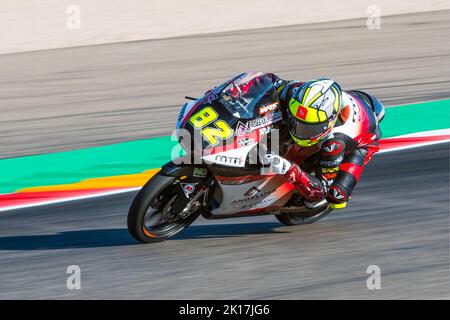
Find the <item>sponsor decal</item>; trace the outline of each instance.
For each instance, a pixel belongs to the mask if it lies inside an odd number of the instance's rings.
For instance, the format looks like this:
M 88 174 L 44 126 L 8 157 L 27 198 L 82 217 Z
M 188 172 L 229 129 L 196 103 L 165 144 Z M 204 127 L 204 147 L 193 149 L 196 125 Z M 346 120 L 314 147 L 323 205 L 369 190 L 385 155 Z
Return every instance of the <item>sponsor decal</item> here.
M 240 164 L 244 161 L 241 158 L 237 157 L 233 157 L 222 155 L 216 155 L 215 158 L 215 162 L 225 164 Z
M 244 124 L 243 123 L 239 121 L 237 125 L 236 131 L 236 135 L 239 136 L 243 136 L 252 132 L 253 131 L 248 128 L 248 125 Z
M 339 171 L 339 167 L 333 167 L 331 168 L 321 168 L 321 172 L 324 173 L 335 173 Z
M 267 116 L 264 116 L 264 117 L 251 120 L 246 124 L 249 132 L 253 132 L 255 130 L 264 126 L 272 124 L 271 123 L 271 122 Z
M 244 198 L 235 200 L 230 204 L 234 207 L 239 206 L 244 206 L 240 208 L 249 207 L 251 207 L 257 205 L 259 201 L 268 196 L 276 190 L 274 189 L 272 190 L 265 191 L 263 192 L 258 190 L 257 193 L 252 196 L 248 196 Z M 253 189 L 250 189 L 248 192 Z
M 326 173 L 328 174 L 324 174 L 323 177 L 324 178 L 330 181 L 335 179 L 337 175 L 336 173 Z M 331 183 L 330 184 L 331 186 Z
M 260 206 L 267 205 L 274 202 L 279 198 L 275 196 L 269 196 L 271 197 L 267 197 L 262 200 L 258 203 L 259 205 Z
M 196 177 L 206 177 L 207 175 L 207 169 L 205 168 L 199 168 L 195 167 L 193 171 L 193 176 Z
M 275 110 L 278 106 L 278 102 L 275 102 L 264 106 L 262 106 L 259 108 L 259 112 L 261 115 L 267 113 L 267 112 Z
M 239 146 L 242 147 L 248 146 L 255 143 L 255 140 L 254 139 L 249 137 L 244 137 L 246 138 L 238 139 L 237 141 Z
M 336 166 L 340 164 L 342 162 L 343 158 L 341 155 L 340 157 L 335 160 L 331 161 L 320 161 L 319 164 L 325 166 Z
M 240 207 L 239 209 L 242 210 L 248 210 L 255 209 L 255 207 L 260 208 L 267 206 L 274 202 L 278 199 L 276 196 L 269 196 L 257 202 L 251 202 Z
M 241 136 L 252 133 L 253 132 L 258 129 L 260 129 L 268 126 L 281 120 L 282 118 L 282 112 L 278 110 L 274 112 L 271 112 L 260 118 L 253 119 L 244 124 L 240 121 L 238 123 L 236 129 L 236 134 L 237 136 Z
M 254 119 L 247 122 L 247 127 L 252 131 L 269 125 L 282 119 L 282 115 L 281 111 L 277 111 L 266 114 L 264 117 Z
M 195 191 L 195 187 L 196 183 L 181 183 L 183 190 L 186 195 L 187 196 L 191 194 Z

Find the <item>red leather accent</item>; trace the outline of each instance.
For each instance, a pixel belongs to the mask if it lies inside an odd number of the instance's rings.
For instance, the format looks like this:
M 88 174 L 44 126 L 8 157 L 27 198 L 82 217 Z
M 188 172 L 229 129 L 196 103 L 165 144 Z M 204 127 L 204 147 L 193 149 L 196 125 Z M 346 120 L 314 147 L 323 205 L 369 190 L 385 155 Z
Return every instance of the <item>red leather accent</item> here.
M 338 173 L 327 173 L 322 175 L 323 177 L 324 178 L 328 180 L 334 180 L 336 178 L 337 174 Z
M 290 182 L 294 184 L 300 182 L 301 170 L 298 165 L 294 163 L 291 167 L 286 173 L 285 176 Z
M 322 147 L 322 154 L 326 156 L 339 154 L 340 153 L 343 151 L 344 146 L 341 142 L 333 140 L 330 141 L 325 143 Z
M 310 178 L 309 174 L 308 174 L 301 170 L 299 166 L 295 164 L 293 164 L 289 171 L 284 175 L 295 187 L 297 191 L 301 194 L 304 199 L 311 201 L 320 201 L 325 198 L 325 194 L 323 188 L 319 181 L 315 181 Z
M 305 107 L 301 106 L 299 106 L 299 107 L 296 114 L 297 117 L 303 120 L 305 120 L 307 115 L 308 111 Z
M 308 174 L 303 171 L 301 171 L 298 182 L 294 184 L 296 189 L 301 195 L 305 199 L 309 201 L 322 201 L 325 197 L 325 193 L 323 188 L 319 181 L 313 181 Z
M 347 172 L 351 174 L 355 177 L 356 181 L 358 181 L 361 174 L 363 170 L 363 167 L 352 163 L 342 163 L 339 170 Z
M 364 168 L 367 163 L 368 163 L 375 153 L 377 153 L 380 149 L 381 148 L 377 145 L 371 145 L 367 148 L 368 152 L 365 158 L 363 165 Z

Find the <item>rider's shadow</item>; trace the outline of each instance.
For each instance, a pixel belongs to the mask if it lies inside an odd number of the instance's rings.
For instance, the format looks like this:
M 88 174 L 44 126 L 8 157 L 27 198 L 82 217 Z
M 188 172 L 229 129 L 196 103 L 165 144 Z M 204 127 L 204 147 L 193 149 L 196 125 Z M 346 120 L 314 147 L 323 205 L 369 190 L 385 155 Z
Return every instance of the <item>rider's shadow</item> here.
M 172 240 L 200 239 L 221 238 L 233 237 L 252 234 L 286 233 L 286 231 L 275 230 L 275 229 L 283 226 L 279 223 L 275 222 L 266 222 L 264 223 L 241 223 L 209 225 L 210 224 L 191 226 L 178 235 L 172 238 Z
M 103 229 L 87 230 L 67 231 L 54 234 L 44 235 L 34 235 L 14 236 L 0 237 L 0 251 L 5 250 L 46 250 L 69 249 L 92 248 L 126 246 L 138 244 L 130 235 L 125 227 L 120 229 Z M 211 225 L 197 225 L 191 226 L 175 237 L 166 241 L 176 240 L 203 239 L 234 237 L 249 234 L 283 233 L 272 229 L 283 226 L 279 223 L 271 222 L 269 223 L 247 223 L 233 224 Z
M 96 230 L 88 230 L 66 231 L 58 233 L 45 235 L 34 235 L 18 236 L 0 237 L 0 250 L 45 250 L 68 249 L 90 248 L 122 246 L 136 244 L 136 243 L 131 237 L 126 229 L 98 229 Z

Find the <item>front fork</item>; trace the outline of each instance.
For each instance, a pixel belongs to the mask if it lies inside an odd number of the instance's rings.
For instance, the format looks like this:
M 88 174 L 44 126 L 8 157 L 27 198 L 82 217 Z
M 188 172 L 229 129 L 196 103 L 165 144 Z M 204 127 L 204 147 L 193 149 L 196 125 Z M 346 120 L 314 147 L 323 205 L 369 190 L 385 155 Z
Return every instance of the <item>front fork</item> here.
M 170 162 L 161 168 L 160 174 L 176 178 L 175 183 L 179 185 L 181 193 L 189 200 L 180 214 L 181 218 L 185 218 L 197 210 L 201 210 L 201 213 L 205 218 L 210 216 L 209 207 L 213 193 L 215 184 L 215 181 L 212 175 L 207 168 L 203 166 L 181 165 Z

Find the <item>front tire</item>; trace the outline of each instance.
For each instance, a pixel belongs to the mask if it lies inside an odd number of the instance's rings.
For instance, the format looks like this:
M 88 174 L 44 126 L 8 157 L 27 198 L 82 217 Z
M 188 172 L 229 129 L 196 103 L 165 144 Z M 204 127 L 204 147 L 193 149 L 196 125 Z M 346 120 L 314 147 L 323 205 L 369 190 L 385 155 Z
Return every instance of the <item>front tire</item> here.
M 163 241 L 177 234 L 189 226 L 200 214 L 199 209 L 191 213 L 187 216 L 183 218 L 179 215 L 182 210 L 189 201 L 187 197 L 182 194 L 180 185 L 176 183 L 177 178 L 157 174 L 148 181 L 135 197 L 129 211 L 127 221 L 128 229 L 133 238 L 142 243 L 154 243 Z

